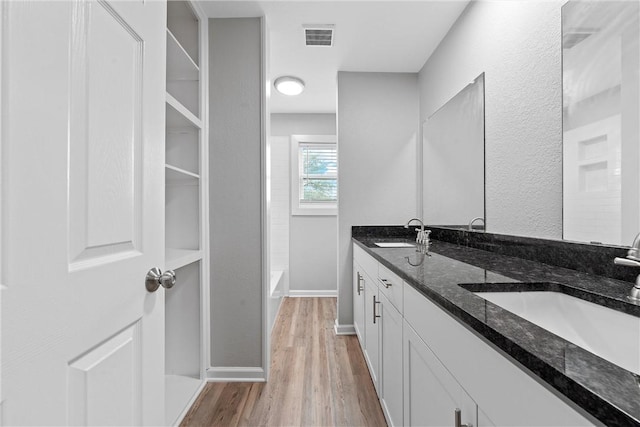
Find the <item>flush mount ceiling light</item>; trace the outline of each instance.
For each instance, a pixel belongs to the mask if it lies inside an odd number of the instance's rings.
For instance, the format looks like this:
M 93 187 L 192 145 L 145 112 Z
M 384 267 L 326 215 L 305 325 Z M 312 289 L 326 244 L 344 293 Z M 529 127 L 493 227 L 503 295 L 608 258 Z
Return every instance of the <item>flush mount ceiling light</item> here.
M 305 85 L 303 81 L 297 77 L 289 76 L 283 76 L 276 79 L 274 83 L 274 86 L 278 92 L 285 95 L 292 96 L 298 95 L 302 93 L 304 89 Z

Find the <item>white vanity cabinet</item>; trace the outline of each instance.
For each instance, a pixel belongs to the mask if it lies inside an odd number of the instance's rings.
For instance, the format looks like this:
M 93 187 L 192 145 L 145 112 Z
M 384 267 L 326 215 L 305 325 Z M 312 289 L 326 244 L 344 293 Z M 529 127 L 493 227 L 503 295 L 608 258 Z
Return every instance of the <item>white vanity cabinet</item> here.
M 377 392 L 380 396 L 380 379 L 379 335 L 378 306 L 379 304 L 378 289 L 375 281 L 370 278 L 368 274 L 364 273 L 364 300 L 365 328 L 363 348 L 364 355 L 370 372 L 371 377 Z
M 405 360 L 405 380 L 412 383 L 427 381 L 419 379 L 424 368 L 418 368 L 420 363 L 416 362 L 421 342 L 426 344 L 431 353 L 439 360 L 453 379 L 477 405 L 478 422 L 468 421 L 477 426 L 495 425 L 503 426 L 585 426 L 594 424 L 560 397 L 542 385 L 515 362 L 471 331 L 409 285 L 405 284 L 404 295 L 405 339 Z M 414 393 L 430 392 L 427 384 L 409 384 L 405 389 L 405 425 L 428 425 L 421 420 L 423 408 L 417 408 L 411 403 L 429 400 L 434 396 L 421 395 L 416 397 Z M 466 423 L 466 413 L 462 410 L 462 423 Z
M 378 318 L 379 326 L 380 358 L 379 395 L 383 410 L 390 426 L 404 426 L 403 417 L 403 319 L 402 315 L 383 293 L 379 292 L 378 312 L 381 318 Z M 400 288 L 403 282 L 399 282 Z
M 354 244 L 354 320 L 362 348 L 386 418 L 389 425 L 424 426 L 454 426 L 456 409 L 460 409 L 460 425 L 489 426 L 588 426 L 598 422 L 562 397 L 545 386 L 522 366 L 439 307 L 358 246 Z
M 404 364 L 404 417 L 405 425 L 412 426 L 454 426 L 455 411 L 459 410 L 462 424 L 477 426 L 477 406 L 475 402 L 466 392 L 409 324 L 405 320 L 403 338 Z
M 358 247 L 354 246 L 354 322 L 371 376 L 382 405 L 385 416 L 390 426 L 403 426 L 402 348 L 402 325 L 403 319 L 401 311 L 402 303 L 403 281 L 396 275 L 381 265 L 373 258 Z M 361 304 L 364 304 L 364 320 L 360 316 Z M 364 327 L 364 334 L 362 331 L 361 320 Z

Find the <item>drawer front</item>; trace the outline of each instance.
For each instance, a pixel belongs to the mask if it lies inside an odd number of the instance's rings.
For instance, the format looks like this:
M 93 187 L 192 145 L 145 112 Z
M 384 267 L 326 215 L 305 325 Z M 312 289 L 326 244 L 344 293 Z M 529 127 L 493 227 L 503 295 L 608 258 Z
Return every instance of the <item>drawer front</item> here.
M 368 274 L 371 279 L 376 279 L 378 276 L 378 261 L 374 259 L 371 255 L 367 254 L 364 250 L 357 245 L 353 243 L 353 251 L 354 261 L 358 263 L 363 270 Z
M 395 308 L 403 315 L 403 292 L 404 284 L 402 279 L 382 264 L 379 264 L 378 271 L 379 287 L 380 291 L 384 294 Z

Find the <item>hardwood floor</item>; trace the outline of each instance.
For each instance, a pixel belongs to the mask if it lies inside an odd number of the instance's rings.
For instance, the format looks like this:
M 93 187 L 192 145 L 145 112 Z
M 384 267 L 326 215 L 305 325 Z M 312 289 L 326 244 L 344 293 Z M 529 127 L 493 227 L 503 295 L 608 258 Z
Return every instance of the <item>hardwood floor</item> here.
M 208 383 L 205 388 L 184 419 L 180 426 L 387 426 L 356 336 L 335 336 L 333 326 L 336 315 L 336 298 L 284 298 L 272 335 L 272 361 L 269 383 Z

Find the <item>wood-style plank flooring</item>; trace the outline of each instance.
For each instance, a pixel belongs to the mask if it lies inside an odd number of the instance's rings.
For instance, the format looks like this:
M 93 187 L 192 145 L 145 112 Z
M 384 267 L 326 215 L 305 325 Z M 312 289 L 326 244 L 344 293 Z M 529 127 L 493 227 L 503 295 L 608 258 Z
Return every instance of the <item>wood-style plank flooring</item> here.
M 336 336 L 332 326 L 336 317 L 336 298 L 284 298 L 272 335 L 272 359 L 269 383 L 208 383 L 180 426 L 387 426 L 356 336 Z

